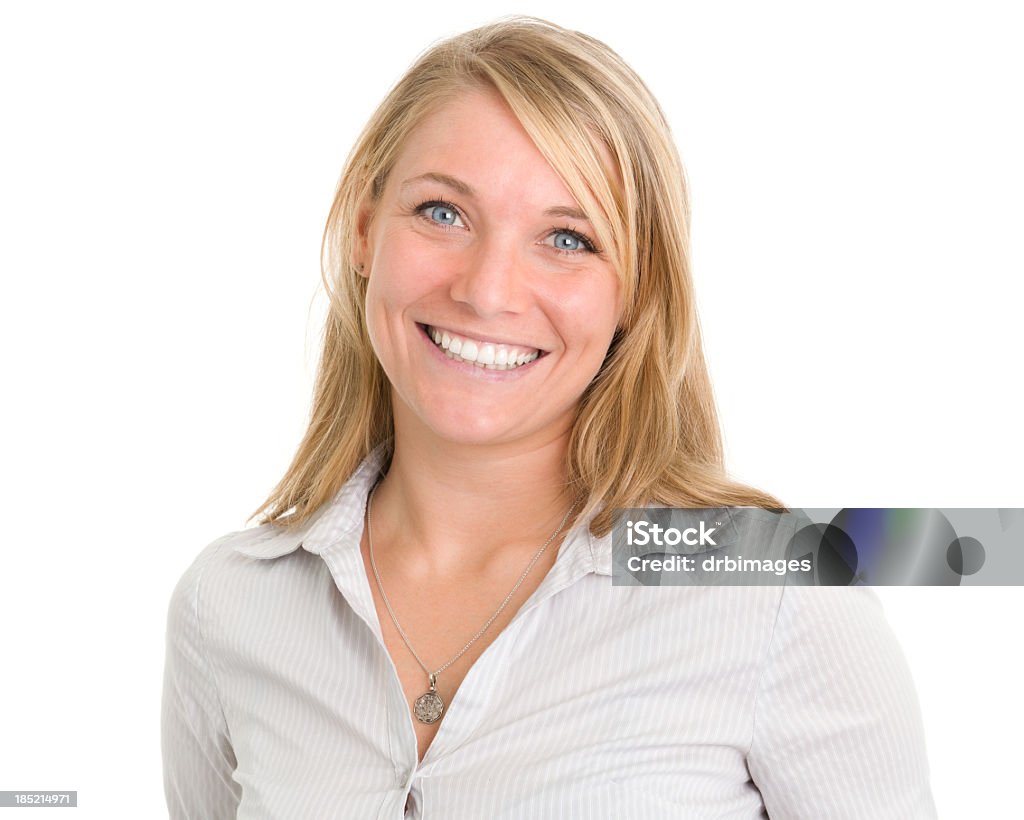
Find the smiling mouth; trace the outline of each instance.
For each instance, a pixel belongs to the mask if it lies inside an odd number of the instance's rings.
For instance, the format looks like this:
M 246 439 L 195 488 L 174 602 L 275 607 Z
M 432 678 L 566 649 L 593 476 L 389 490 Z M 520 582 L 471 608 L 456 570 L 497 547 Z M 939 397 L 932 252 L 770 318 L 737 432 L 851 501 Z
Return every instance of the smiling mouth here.
M 523 345 L 514 345 L 486 342 L 461 335 L 445 329 L 417 323 L 430 340 L 450 358 L 492 370 L 514 370 L 524 366 L 545 355 L 546 351 Z

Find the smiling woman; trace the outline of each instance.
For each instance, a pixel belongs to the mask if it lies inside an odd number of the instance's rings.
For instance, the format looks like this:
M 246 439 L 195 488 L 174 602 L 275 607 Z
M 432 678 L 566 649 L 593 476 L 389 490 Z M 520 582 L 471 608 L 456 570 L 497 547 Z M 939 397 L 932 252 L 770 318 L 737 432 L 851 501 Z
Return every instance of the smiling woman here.
M 324 272 L 330 307 L 309 427 L 285 476 L 259 510 L 259 526 L 222 536 L 202 550 L 175 588 L 169 609 L 163 711 L 164 786 L 174 818 L 624 818 L 661 817 L 922 818 L 934 816 L 917 704 L 908 669 L 872 593 L 769 587 L 611 587 L 611 524 L 616 507 L 783 507 L 773 496 L 729 479 L 702 345 L 689 263 L 689 210 L 683 169 L 661 110 L 642 81 L 604 43 L 536 18 L 514 16 L 443 41 L 423 54 L 380 104 L 348 158 L 324 232 Z
M 621 314 L 618 277 L 612 260 L 598 253 L 584 231 L 594 230 L 564 185 L 501 96 L 493 90 L 466 91 L 424 117 L 407 138 L 375 201 L 365 203 L 359 213 L 356 254 L 367 282 L 365 323 L 371 344 L 391 386 L 396 433 L 415 441 L 442 442 L 446 452 L 488 467 L 489 483 L 508 456 L 564 451 L 580 397 L 602 365 Z M 550 506 L 553 498 L 515 492 L 509 484 L 503 496 L 489 499 L 502 515 L 528 514 L 536 502 Z M 562 483 L 565 475 L 549 467 L 534 477 Z M 553 220 L 575 210 L 574 228 Z M 380 505 L 390 501 L 389 482 L 382 482 Z M 558 493 L 555 510 L 566 508 L 571 498 Z

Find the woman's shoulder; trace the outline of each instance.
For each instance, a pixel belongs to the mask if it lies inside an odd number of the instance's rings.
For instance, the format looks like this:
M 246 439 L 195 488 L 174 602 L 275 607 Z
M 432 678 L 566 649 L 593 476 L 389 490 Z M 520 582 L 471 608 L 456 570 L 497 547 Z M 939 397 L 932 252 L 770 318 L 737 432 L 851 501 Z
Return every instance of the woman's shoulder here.
M 265 543 L 279 532 L 273 525 L 263 524 L 257 526 L 225 533 L 208 542 L 193 554 L 181 580 L 187 579 L 191 582 L 197 582 L 201 577 L 208 566 L 223 562 L 224 557 L 234 551 L 244 551 Z
M 257 526 L 225 533 L 208 542 L 192 555 L 186 567 L 176 581 L 171 594 L 170 606 L 171 614 L 197 610 L 201 589 L 204 596 L 208 595 L 208 590 L 222 585 L 225 577 L 242 571 L 252 563 L 245 557 L 265 553 L 283 554 L 299 546 L 300 537 L 296 537 L 294 547 L 290 543 L 289 533 L 271 524 L 262 524 Z

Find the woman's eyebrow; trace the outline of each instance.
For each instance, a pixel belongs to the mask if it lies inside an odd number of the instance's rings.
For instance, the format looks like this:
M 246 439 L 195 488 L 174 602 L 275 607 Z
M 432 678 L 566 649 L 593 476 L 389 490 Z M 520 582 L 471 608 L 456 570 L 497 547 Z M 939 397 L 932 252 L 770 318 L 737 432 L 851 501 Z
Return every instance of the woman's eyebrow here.
M 475 192 L 473 188 L 461 180 L 450 175 L 438 172 L 427 172 L 403 181 L 400 187 L 404 189 L 418 182 L 425 181 L 432 181 L 449 187 L 466 197 L 475 197 Z M 554 206 L 543 211 L 543 216 L 558 217 L 564 217 L 586 221 L 590 221 L 585 212 L 576 207 L 568 206 Z
M 555 206 L 544 210 L 543 215 L 552 217 L 559 216 L 575 219 L 582 221 L 590 221 L 588 216 L 580 209 L 575 207 L 561 206 Z
M 450 175 L 437 172 L 428 172 L 405 180 L 401 185 L 403 189 L 415 183 L 422 181 L 431 181 L 448 186 L 465 196 L 470 197 L 475 197 L 475 192 L 471 187 L 457 178 Z

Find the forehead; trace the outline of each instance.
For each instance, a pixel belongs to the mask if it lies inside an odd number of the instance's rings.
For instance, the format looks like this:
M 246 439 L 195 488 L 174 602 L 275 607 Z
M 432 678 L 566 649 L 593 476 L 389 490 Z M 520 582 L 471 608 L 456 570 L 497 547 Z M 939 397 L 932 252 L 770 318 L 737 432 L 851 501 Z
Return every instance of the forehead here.
M 455 177 L 465 182 L 478 197 L 485 198 L 490 194 L 516 194 L 521 198 L 550 200 L 553 196 L 558 202 L 544 202 L 545 206 L 553 204 L 568 205 L 576 204 L 569 191 L 533 141 L 504 99 L 495 90 L 475 89 L 460 94 L 429 113 L 410 131 L 400 151 L 387 186 L 397 193 L 408 179 L 427 173 L 437 173 Z

